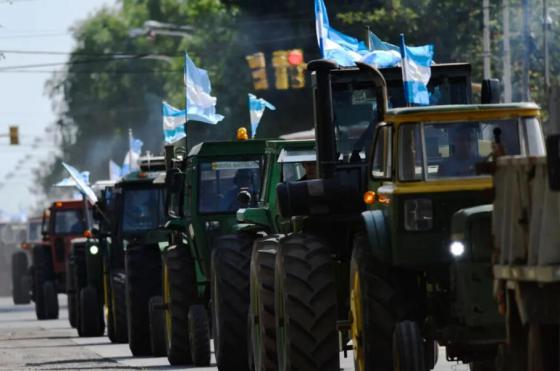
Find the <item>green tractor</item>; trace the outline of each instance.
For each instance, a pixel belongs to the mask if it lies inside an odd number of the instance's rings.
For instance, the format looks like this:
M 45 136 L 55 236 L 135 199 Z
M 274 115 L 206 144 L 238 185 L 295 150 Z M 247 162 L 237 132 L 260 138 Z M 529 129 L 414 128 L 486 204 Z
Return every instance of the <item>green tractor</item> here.
M 274 264 L 279 238 L 299 227 L 296 219 L 282 218 L 278 209 L 276 186 L 282 182 L 310 180 L 316 177 L 316 165 L 315 142 L 311 140 L 269 140 L 266 144 L 265 153 L 267 165 L 264 170 L 262 190 L 257 205 L 253 207 L 240 209 L 237 213 L 237 221 L 245 228 L 250 227 L 258 231 L 260 236 L 254 242 L 251 258 L 250 271 L 250 301 L 248 326 L 250 339 L 249 356 L 253 358 L 249 360 L 255 370 L 272 370 L 276 368 L 276 352 L 274 310 Z
M 162 268 L 161 249 L 169 244 L 169 232 L 162 228 L 166 223 L 165 210 L 165 162 L 163 157 L 141 157 L 139 161 L 140 169 L 125 176 L 114 186 L 114 229 L 108 264 L 106 268 L 105 281 L 113 297 L 107 301 L 113 304 L 115 327 L 115 331 L 119 333 L 119 340 L 124 338 L 122 331 L 126 328 L 130 350 L 134 356 L 165 356 L 165 349 L 163 335 L 163 315 L 161 311 L 162 281 Z M 126 325 L 121 321 L 126 317 Z M 125 309 L 126 316 L 122 316 Z
M 450 104 L 454 106 L 401 109 L 387 109 L 404 105 L 401 79 L 392 71 L 378 70 L 363 64 L 350 68 L 342 68 L 325 60 L 308 64 L 313 78 L 318 179 L 299 182 L 286 182 L 277 186 L 281 216 L 300 218 L 301 229 L 280 239 L 275 261 L 275 309 L 277 361 L 279 370 L 334 370 L 339 368 L 339 351 L 353 349 L 357 370 L 424 370 L 433 367 L 437 359 L 436 340 L 448 345 L 447 340 L 460 338 L 449 318 L 459 317 L 454 300 L 456 281 L 451 282 L 452 268 L 457 269 L 449 252 L 450 222 L 453 213 L 463 208 L 487 203 L 490 199 L 489 180 L 475 176 L 450 175 L 443 181 L 430 179 L 442 171 L 453 172 L 445 162 L 457 150 L 450 141 L 451 135 L 469 129 L 469 135 L 480 141 L 479 156 L 492 154 L 493 125 L 485 126 L 474 114 L 481 112 L 480 120 L 512 118 L 513 125 L 503 128 L 507 141 L 521 116 L 515 107 L 471 105 L 469 69 L 462 65 L 433 65 L 429 88 L 433 105 Z M 468 338 L 466 347 L 448 347 L 448 358 L 477 362 L 495 350 L 496 341 L 503 341 L 503 333 L 493 333 L 500 320 L 490 306 L 481 325 L 480 340 L 491 344 L 482 348 Z M 420 339 L 421 349 L 402 349 L 416 333 Z M 485 82 L 484 100 L 491 103 L 495 83 Z M 411 116 L 410 133 L 402 134 L 397 123 Z M 407 357 L 421 354 L 421 368 L 410 368 Z M 433 122 L 428 133 L 421 122 Z M 491 282 L 491 277 L 483 277 L 481 287 Z M 441 184 L 453 184 L 448 189 Z
M 67 281 L 69 321 L 72 327 L 76 328 L 80 337 L 99 336 L 104 334 L 105 326 L 103 307 L 109 304 L 105 295 L 105 287 L 103 266 L 110 248 L 110 222 L 108 218 L 111 200 L 107 197 L 111 192 L 114 182 L 108 181 L 98 181 L 92 187 L 99 196 L 98 200 L 92 207 L 92 213 L 87 215 L 84 237 L 76 238 L 71 241 L 71 247 L 67 262 Z M 107 322 L 110 340 L 115 341 L 111 319 L 112 312 L 108 310 Z M 88 202 L 84 194 L 84 205 Z
M 174 231 L 171 244 L 164 253 L 164 280 L 163 287 L 168 357 L 170 364 L 183 364 L 208 365 L 210 361 L 210 321 L 212 326 L 215 351 L 218 367 L 222 370 L 239 370 L 248 369 L 247 342 L 247 319 L 249 303 L 249 264 L 253 242 L 257 236 L 254 226 L 239 225 L 236 219 L 236 213 L 239 208 L 255 206 L 259 197 L 265 163 L 265 140 L 200 143 L 192 148 L 187 157 L 184 145 L 168 146 L 168 212 L 171 219 L 166 227 Z

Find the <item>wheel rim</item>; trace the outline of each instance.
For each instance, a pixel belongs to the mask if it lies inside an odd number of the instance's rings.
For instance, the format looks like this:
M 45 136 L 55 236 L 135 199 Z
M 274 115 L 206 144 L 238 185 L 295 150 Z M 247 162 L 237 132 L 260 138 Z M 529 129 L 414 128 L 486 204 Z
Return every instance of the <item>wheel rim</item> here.
M 351 319 L 352 317 L 351 332 L 353 352 L 356 369 L 359 371 L 365 370 L 365 365 L 364 352 L 362 340 L 362 334 L 361 332 L 363 323 L 362 320 L 361 296 L 360 279 L 359 271 L 355 271 L 352 279 L 351 300 Z

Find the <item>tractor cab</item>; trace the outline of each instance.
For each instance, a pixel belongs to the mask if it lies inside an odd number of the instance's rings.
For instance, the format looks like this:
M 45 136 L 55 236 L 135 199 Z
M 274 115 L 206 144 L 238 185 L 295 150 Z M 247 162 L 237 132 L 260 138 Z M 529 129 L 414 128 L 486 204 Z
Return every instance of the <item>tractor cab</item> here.
M 43 224 L 46 228 L 43 235 L 44 238 L 50 247 L 54 271 L 55 275 L 64 274 L 65 270 L 66 259 L 71 249 L 71 240 L 82 237 L 87 228 L 89 216 L 84 211 L 84 201 L 57 201 L 52 203 L 49 209 L 48 218 Z M 88 204 L 87 213 L 92 212 Z
M 377 126 L 373 148 L 367 202 L 374 209 L 380 209 L 391 220 L 392 262 L 396 265 L 431 265 L 449 262 L 452 258 L 445 243 L 449 238 L 451 215 L 460 209 L 492 202 L 492 177 L 479 173 L 495 156 L 502 154 L 532 156 L 543 155 L 545 150 L 543 137 L 539 121 L 539 107 L 530 103 L 514 104 L 480 105 L 462 105 L 418 108 L 404 108 L 389 110 L 385 116 L 385 121 Z
M 130 173 L 115 184 L 114 195 L 116 218 L 115 217 L 117 240 L 123 240 L 127 242 L 138 241 L 148 238 L 161 227 L 165 224 L 165 183 L 156 181 L 160 175 L 164 175 L 165 165 L 163 157 L 152 157 L 150 158 L 141 158 L 140 170 Z M 161 237 L 153 236 L 157 241 Z

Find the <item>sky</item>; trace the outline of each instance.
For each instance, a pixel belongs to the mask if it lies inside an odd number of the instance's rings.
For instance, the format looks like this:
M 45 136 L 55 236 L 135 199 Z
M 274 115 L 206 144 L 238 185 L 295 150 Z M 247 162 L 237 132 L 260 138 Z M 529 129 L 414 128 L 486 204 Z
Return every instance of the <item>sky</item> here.
M 48 129 L 57 119 L 51 101 L 45 91 L 45 83 L 53 75 L 49 71 L 60 70 L 62 66 L 35 68 L 6 69 L 7 67 L 49 63 L 62 63 L 66 61 L 74 43 L 71 33 L 71 28 L 101 7 L 114 5 L 117 0 L 0 0 L 0 219 L 8 214 L 15 214 L 34 208 L 41 196 L 34 194 L 29 190 L 33 180 L 33 172 L 39 162 L 46 160 L 56 154 L 56 137 L 53 131 Z M 18 126 L 20 134 L 20 146 L 10 146 L 6 136 L 13 125 Z M 14 52 L 61 52 L 61 55 L 14 53 Z

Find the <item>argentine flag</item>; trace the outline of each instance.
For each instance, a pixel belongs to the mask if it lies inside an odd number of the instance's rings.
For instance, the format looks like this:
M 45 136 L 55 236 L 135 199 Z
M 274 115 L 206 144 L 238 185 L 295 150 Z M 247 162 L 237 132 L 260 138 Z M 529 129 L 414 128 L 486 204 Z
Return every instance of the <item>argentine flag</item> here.
M 185 65 L 184 80 L 186 92 L 186 119 L 197 121 L 209 124 L 216 124 L 225 118 L 223 115 L 217 114 L 215 108 L 217 101 L 216 97 L 211 96 L 211 83 L 207 71 L 203 69 L 198 68 L 185 52 Z
M 366 45 L 362 42 L 350 36 L 344 34 L 330 27 L 330 24 L 325 4 L 323 0 L 315 0 L 316 31 L 319 45 L 323 59 L 335 61 L 338 65 L 347 67 L 355 65 L 355 61 L 360 61 L 363 56 L 368 52 Z
M 180 110 L 172 106 L 164 101 L 162 104 L 163 130 L 165 143 L 171 143 L 182 138 L 186 136 L 184 124 L 186 119 L 185 110 Z
M 56 187 L 62 188 L 67 187 L 76 187 L 76 182 L 70 177 L 69 177 L 62 180 L 54 185 Z M 79 172 L 80 178 L 87 184 L 89 184 L 90 171 L 84 171 L 83 172 Z
M 69 174 L 71 178 L 75 183 L 76 188 L 85 195 L 92 205 L 96 204 L 98 200 L 96 195 L 94 191 L 88 186 L 89 180 L 84 179 L 81 173 L 75 168 L 63 162 L 62 164 L 65 169 Z M 88 173 L 88 179 L 89 177 L 89 171 Z
M 122 175 L 122 168 L 117 164 L 114 161 L 110 160 L 109 163 L 109 179 L 113 181 L 116 181 L 120 179 Z
M 139 166 L 138 161 L 141 154 L 141 150 L 144 143 L 139 139 L 137 139 L 130 135 L 129 142 L 129 150 L 125 156 L 123 163 L 121 175 L 124 176 L 130 173 L 130 172 L 139 170 Z
M 271 110 L 276 110 L 276 107 L 264 99 L 262 98 L 257 98 L 254 94 L 249 94 L 249 104 L 251 127 L 251 137 L 254 138 L 256 133 L 257 128 L 263 116 L 264 112 L 267 108 Z
M 406 103 L 416 105 L 430 105 L 430 98 L 427 86 L 431 76 L 431 67 L 433 59 L 433 55 L 434 49 L 432 44 L 418 47 L 409 47 L 405 45 L 404 35 L 400 34 L 400 44 L 402 63 L 402 71 Z

